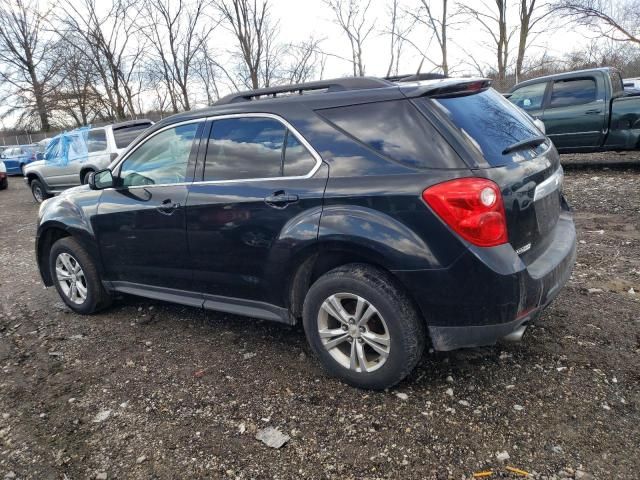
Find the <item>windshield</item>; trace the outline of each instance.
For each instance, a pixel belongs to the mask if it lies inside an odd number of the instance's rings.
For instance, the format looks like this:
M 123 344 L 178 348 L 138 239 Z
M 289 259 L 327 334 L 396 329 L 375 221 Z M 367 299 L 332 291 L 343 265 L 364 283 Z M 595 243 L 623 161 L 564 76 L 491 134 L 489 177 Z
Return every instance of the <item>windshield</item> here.
M 434 103 L 440 107 L 462 134 L 476 146 L 491 166 L 501 166 L 516 162 L 530 159 L 539 155 L 548 148 L 549 142 L 534 146 L 508 151 L 513 145 L 542 135 L 529 116 L 493 89 L 489 89 L 479 93 L 468 95 L 433 99 Z

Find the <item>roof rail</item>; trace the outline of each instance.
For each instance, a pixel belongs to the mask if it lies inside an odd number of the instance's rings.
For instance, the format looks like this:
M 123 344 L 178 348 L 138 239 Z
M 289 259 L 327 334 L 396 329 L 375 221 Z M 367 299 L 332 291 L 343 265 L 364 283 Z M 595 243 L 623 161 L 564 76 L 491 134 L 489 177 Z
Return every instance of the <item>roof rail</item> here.
M 409 82 L 425 80 L 433 80 L 449 78 L 447 75 L 436 73 L 419 73 L 415 74 L 398 75 L 394 76 L 386 77 L 383 79 L 393 82 Z
M 225 96 L 213 104 L 216 105 L 223 105 L 266 98 L 276 98 L 280 95 L 286 94 L 291 95 L 302 95 L 306 93 L 320 93 L 321 91 L 332 92 L 363 89 L 382 88 L 392 86 L 391 82 L 384 79 L 372 77 L 348 77 L 336 79 L 316 81 L 282 86 L 264 88 L 235 93 Z

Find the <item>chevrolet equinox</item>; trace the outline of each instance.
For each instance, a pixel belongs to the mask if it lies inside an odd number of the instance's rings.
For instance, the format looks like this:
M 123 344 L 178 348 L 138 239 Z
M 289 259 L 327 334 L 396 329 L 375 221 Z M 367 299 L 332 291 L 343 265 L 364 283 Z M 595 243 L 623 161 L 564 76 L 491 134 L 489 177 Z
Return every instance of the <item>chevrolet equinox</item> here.
M 52 286 L 75 313 L 90 314 L 109 305 L 112 293 L 119 292 L 294 325 L 301 319 L 309 344 L 327 371 L 356 387 L 382 389 L 398 383 L 416 366 L 427 342 L 440 351 L 493 344 L 500 339 L 518 339 L 567 282 L 575 260 L 575 228 L 562 191 L 563 175 L 557 151 L 529 116 L 498 94 L 486 79 L 361 78 L 323 81 L 230 94 L 209 108 L 175 115 L 152 126 L 106 169 L 89 176 L 89 185 L 73 188 L 41 204 L 36 243 L 37 259 L 44 285 Z

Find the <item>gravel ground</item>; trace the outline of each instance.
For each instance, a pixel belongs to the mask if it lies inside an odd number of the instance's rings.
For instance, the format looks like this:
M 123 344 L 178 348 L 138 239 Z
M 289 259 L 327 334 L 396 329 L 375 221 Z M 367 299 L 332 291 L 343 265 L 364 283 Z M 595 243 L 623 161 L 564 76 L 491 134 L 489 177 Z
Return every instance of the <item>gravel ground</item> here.
M 11 177 L 9 190 L 0 194 L 0 477 L 41 479 L 192 478 L 286 479 L 311 478 L 366 478 L 471 479 L 474 472 L 492 469 L 498 473 L 488 478 L 524 478 L 505 471 L 508 465 L 530 472 L 535 479 L 639 479 L 640 458 L 640 171 L 568 171 L 565 190 L 575 209 L 579 237 L 578 262 L 571 282 L 520 343 L 444 354 L 427 353 L 414 373 L 395 390 L 379 393 L 359 391 L 326 376 L 309 353 L 302 329 L 129 297 L 119 299 L 111 309 L 89 318 L 73 314 L 60 302 L 54 290 L 42 287 L 34 262 L 33 237 L 37 208 L 19 179 Z M 270 448 L 256 439 L 256 432 L 270 426 L 291 437 L 281 449 Z

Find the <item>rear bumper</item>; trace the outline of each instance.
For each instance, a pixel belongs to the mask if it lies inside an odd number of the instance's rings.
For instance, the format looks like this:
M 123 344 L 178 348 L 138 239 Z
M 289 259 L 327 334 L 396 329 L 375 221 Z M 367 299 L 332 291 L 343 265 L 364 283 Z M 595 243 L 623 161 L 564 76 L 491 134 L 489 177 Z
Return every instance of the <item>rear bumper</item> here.
M 394 271 L 416 300 L 426 320 L 433 345 L 436 350 L 445 351 L 461 348 L 491 345 L 533 321 L 556 296 L 569 279 L 575 262 L 576 250 L 576 237 L 574 224 L 570 213 L 563 211 L 553 232 L 554 237 L 547 248 L 529 265 L 525 265 L 509 244 L 491 248 L 471 248 L 449 268 L 429 271 Z

